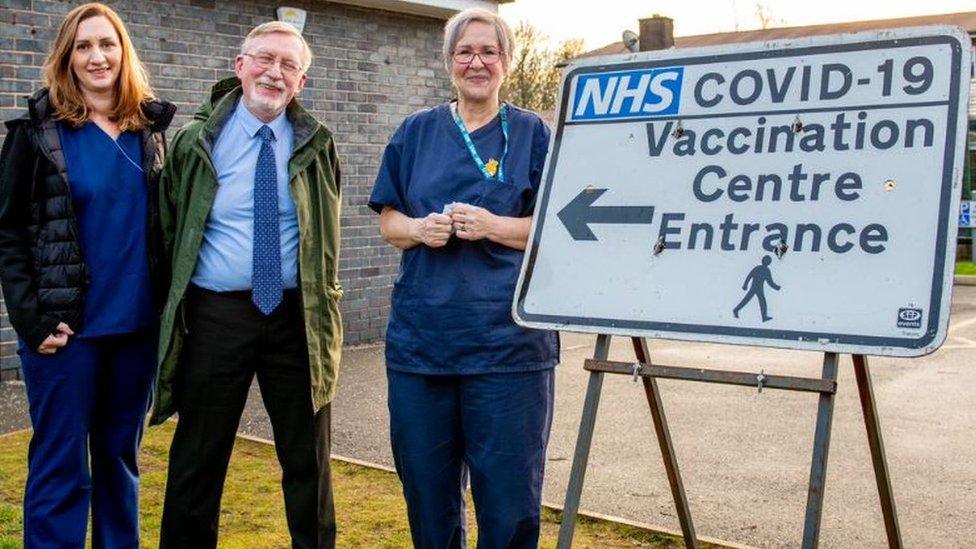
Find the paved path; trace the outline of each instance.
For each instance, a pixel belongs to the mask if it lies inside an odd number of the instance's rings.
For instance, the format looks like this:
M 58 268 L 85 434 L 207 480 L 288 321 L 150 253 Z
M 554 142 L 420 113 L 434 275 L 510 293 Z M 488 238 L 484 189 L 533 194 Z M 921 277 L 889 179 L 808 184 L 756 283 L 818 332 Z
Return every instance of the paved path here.
M 27 413 L 27 407 L 26 396 L 23 383 L 18 381 L 11 381 L 9 382 L 0 382 L 0 434 L 28 428 L 30 427 L 30 422 Z
M 816 395 L 676 381 L 659 381 L 698 534 L 765 547 L 796 547 L 801 536 L 816 408 Z M 949 338 L 937 353 L 915 360 L 871 357 L 870 361 L 903 537 L 907 547 L 967 547 L 976 539 L 976 355 L 976 286 L 955 286 Z M 641 385 L 632 383 L 628 376 L 606 377 L 582 503 L 585 509 L 679 530 Z M 828 468 L 821 546 L 825 547 L 886 547 L 884 530 L 849 356 L 842 358 Z M 382 346 L 347 348 L 334 413 L 334 453 L 391 466 Z M 557 399 L 544 496 L 549 503 L 563 503 L 588 374 L 582 370 L 583 360 L 592 355 L 594 336 L 564 334 L 562 360 L 557 377 Z M 821 368 L 821 354 L 706 344 L 651 341 L 652 357 L 657 363 L 817 377 Z M 24 424 L 22 386 L 0 383 L 0 432 Z M 270 439 L 270 430 L 255 388 L 240 429 L 247 434 Z M 626 339 L 617 338 L 610 357 L 630 361 L 633 356 Z

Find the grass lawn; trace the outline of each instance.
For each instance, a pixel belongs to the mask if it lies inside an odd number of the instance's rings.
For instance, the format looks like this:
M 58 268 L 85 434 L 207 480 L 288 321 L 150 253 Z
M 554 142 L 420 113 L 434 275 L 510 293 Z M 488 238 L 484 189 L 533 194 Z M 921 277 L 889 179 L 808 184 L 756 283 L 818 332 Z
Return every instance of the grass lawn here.
M 285 523 L 280 485 L 280 471 L 272 446 L 239 439 L 234 450 L 224 494 L 220 526 L 220 548 L 288 547 L 290 543 Z M 411 546 L 405 508 L 396 476 L 391 473 L 333 461 L 333 468 L 340 547 L 401 548 Z M 22 548 L 21 508 L 29 433 L 23 432 L 0 437 L 0 549 Z M 169 444 L 174 428 L 172 422 L 148 429 L 143 444 L 141 459 L 142 481 L 141 502 L 143 547 L 157 547 Z M 583 519 L 577 525 L 574 547 L 627 548 L 636 547 L 669 548 L 684 547 L 680 540 L 617 524 Z M 545 510 L 541 547 L 555 547 L 558 530 L 559 514 Z M 469 499 L 470 546 L 474 547 L 476 536 L 473 514 Z
M 955 275 L 969 275 L 971 276 L 976 275 L 976 266 L 973 262 L 967 261 L 957 261 L 955 268 Z

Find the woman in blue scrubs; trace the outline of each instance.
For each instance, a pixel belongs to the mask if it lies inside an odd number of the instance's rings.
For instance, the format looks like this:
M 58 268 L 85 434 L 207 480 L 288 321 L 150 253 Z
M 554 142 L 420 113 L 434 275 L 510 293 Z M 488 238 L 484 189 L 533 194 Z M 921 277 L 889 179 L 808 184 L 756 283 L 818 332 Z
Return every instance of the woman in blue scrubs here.
M 159 295 L 165 288 L 155 274 L 166 271 L 157 264 L 155 186 L 163 155 L 163 134 L 176 109 L 170 104 L 155 101 L 142 66 L 121 20 L 109 7 L 95 3 L 77 7 L 65 17 L 43 70 L 47 87 L 32 96 L 25 117 L 8 122 L 0 162 L 0 277 L 11 321 L 19 337 L 19 349 L 34 433 L 30 444 L 24 506 L 24 547 L 84 547 L 90 509 L 93 547 L 139 547 L 138 493 L 139 479 L 137 456 L 155 370 Z
M 466 532 L 463 493 L 469 477 L 478 523 L 478 547 L 491 548 L 534 547 L 538 545 L 542 481 L 552 410 L 554 370 L 559 354 L 557 333 L 522 329 L 513 322 L 510 310 L 548 145 L 549 131 L 538 115 L 499 100 L 499 90 L 508 69 L 514 44 L 511 30 L 496 14 L 471 8 L 456 15 L 445 26 L 444 57 L 459 99 L 411 115 L 402 123 L 387 146 L 369 204 L 380 216 L 383 239 L 403 250 L 399 276 L 395 280 L 386 346 L 392 448 L 407 505 L 413 543 L 418 548 L 466 547 Z

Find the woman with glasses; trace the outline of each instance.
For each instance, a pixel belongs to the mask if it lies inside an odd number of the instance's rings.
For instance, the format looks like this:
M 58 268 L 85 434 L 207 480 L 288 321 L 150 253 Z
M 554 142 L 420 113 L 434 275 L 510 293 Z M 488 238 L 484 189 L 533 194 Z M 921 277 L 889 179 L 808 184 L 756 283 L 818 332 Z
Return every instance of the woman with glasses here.
M 514 45 L 512 31 L 496 14 L 478 9 L 463 10 L 445 24 L 444 59 L 458 99 L 414 114 L 402 123 L 387 146 L 369 204 L 379 215 L 384 240 L 404 251 L 395 284 L 386 343 L 391 440 L 397 470 L 403 486 L 414 545 L 419 548 L 465 547 L 466 530 L 463 494 L 469 478 L 477 517 L 479 547 L 535 547 L 538 542 L 543 471 L 552 413 L 554 369 L 559 357 L 557 333 L 522 329 L 513 322 L 510 310 L 548 145 L 549 131 L 538 115 L 499 100 L 499 91 L 508 70 Z
M 172 104 L 155 101 L 144 69 L 117 13 L 102 4 L 90 3 L 71 10 L 63 21 L 43 68 L 46 85 L 29 100 L 27 114 L 6 124 L 8 130 L 0 156 L 0 278 L 11 322 L 19 337 L 19 350 L 34 431 L 30 444 L 24 506 L 24 547 L 84 547 L 90 508 L 93 547 L 139 547 L 137 455 L 156 365 L 158 304 L 166 285 L 154 275 L 167 271 L 158 267 L 155 186 L 162 161 L 165 131 L 176 109 Z

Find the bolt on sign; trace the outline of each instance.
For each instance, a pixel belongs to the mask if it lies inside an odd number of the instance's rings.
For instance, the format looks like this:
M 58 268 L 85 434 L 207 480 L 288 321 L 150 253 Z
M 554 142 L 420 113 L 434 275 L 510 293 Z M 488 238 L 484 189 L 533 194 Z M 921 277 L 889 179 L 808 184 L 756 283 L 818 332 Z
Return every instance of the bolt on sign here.
M 926 27 L 691 50 L 673 50 L 582 60 L 569 66 L 562 82 L 556 128 L 513 308 L 516 321 L 527 327 L 863 354 L 917 356 L 934 351 L 946 338 L 961 188 L 972 43 L 961 30 L 950 27 Z

